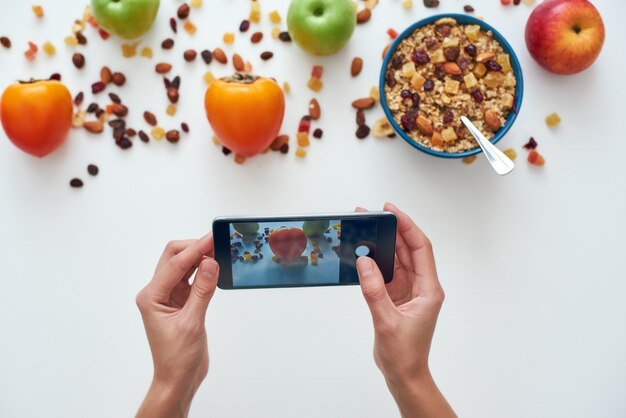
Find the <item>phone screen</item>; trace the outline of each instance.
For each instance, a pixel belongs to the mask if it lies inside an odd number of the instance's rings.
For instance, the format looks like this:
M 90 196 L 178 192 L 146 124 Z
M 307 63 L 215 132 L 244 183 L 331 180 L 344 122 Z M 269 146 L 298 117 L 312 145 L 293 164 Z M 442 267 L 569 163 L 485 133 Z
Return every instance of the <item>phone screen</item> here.
M 257 219 L 234 220 L 227 222 L 228 254 L 227 262 L 230 268 L 224 269 L 224 250 L 218 252 L 223 255 L 219 261 L 225 277 L 220 274 L 222 288 L 307 286 L 358 284 L 358 276 L 356 270 L 356 260 L 358 256 L 366 255 L 376 259 L 386 251 L 378 251 L 380 226 L 378 217 L 337 217 L 318 219 L 313 218 Z M 395 224 L 393 225 L 394 247 L 391 253 L 391 262 L 393 265 L 393 250 L 395 250 Z M 221 239 L 216 232 L 216 243 Z

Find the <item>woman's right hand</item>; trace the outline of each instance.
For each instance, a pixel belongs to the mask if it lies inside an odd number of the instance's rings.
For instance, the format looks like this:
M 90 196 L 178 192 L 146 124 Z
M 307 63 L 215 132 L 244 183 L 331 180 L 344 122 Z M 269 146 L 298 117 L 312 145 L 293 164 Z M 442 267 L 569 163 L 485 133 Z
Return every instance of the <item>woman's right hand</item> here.
M 396 243 L 395 269 L 392 281 L 386 285 L 377 264 L 370 257 L 358 257 L 357 268 L 362 292 L 371 312 L 375 331 L 374 352 L 374 359 L 385 378 L 389 388 L 397 402 L 403 417 L 455 417 L 456 415 L 436 386 L 429 369 L 428 362 L 429 353 L 438 315 L 444 299 L 444 293 L 438 279 L 431 242 L 407 215 L 388 202 L 383 209 L 395 213 L 398 221 Z M 365 211 L 359 207 L 356 211 Z

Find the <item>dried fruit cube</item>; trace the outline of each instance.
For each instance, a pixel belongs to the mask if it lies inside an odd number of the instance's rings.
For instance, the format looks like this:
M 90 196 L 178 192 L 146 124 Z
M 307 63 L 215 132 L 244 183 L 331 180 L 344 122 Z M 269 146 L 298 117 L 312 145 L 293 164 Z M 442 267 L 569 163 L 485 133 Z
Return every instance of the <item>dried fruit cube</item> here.
M 203 0 L 191 0 L 190 2 L 190 6 L 193 8 L 200 8 L 202 6 Z
M 298 132 L 297 135 L 297 140 L 298 146 L 302 147 L 306 147 L 310 145 L 309 135 L 308 132 Z
M 446 93 L 450 94 L 455 95 L 459 92 L 460 82 L 452 79 L 447 78 L 445 82 L 444 89 Z
M 307 85 L 310 89 L 316 92 L 320 92 L 323 87 L 323 83 L 320 78 L 313 77 L 308 81 Z
M 502 73 L 498 72 L 489 72 L 484 78 L 484 83 L 487 87 L 492 88 L 496 88 L 503 85 L 505 78 L 505 77 Z
M 311 121 L 310 123 L 311 118 L 307 115 L 303 117 L 302 117 L 299 123 L 298 130 L 298 132 L 304 132 L 309 133 L 310 131 Z
M 486 66 L 484 64 L 480 63 L 479 63 L 477 64 L 476 64 L 472 70 L 472 71 L 477 77 L 481 78 L 486 74 L 487 70 Z
M 195 34 L 197 29 L 195 25 L 191 21 L 187 20 L 184 24 L 184 29 L 188 34 L 193 35 Z
M 122 51 L 122 55 L 126 58 L 130 58 L 135 56 L 138 43 L 134 43 L 132 44 L 122 44 L 121 47 Z
M 508 54 L 499 54 L 496 59 L 498 63 L 501 67 L 503 72 L 508 72 L 512 70 L 512 68 L 510 62 L 510 58 Z
M 404 9 L 411 9 L 413 6 L 413 1 L 411 0 L 403 0 L 403 1 L 402 5 Z
M 260 22 L 261 15 L 261 11 L 259 1 L 255 0 L 251 0 L 251 6 L 250 10 L 249 19 L 251 22 L 258 23 Z
M 372 86 L 370 90 L 370 97 L 374 99 L 377 102 L 381 101 L 380 100 L 380 92 L 377 86 Z
M 269 13 L 269 18 L 272 24 L 280 24 L 282 20 L 280 13 L 277 11 L 275 10 Z
M 553 113 L 549 115 L 548 115 L 545 120 L 547 125 L 550 127 L 553 127 L 557 125 L 561 122 L 561 119 L 557 113 Z
M 223 36 L 223 42 L 226 44 L 233 44 L 235 39 L 235 36 L 233 32 L 226 32 Z
M 288 82 L 284 82 L 283 85 L 283 91 L 286 93 L 290 93 L 291 89 L 290 84 Z
M 167 115 L 172 116 L 174 116 L 176 113 L 177 109 L 175 105 L 173 104 L 169 104 L 166 109 L 166 111 Z
M 515 160 L 517 156 L 517 153 L 514 149 L 510 148 L 505 150 L 504 149 L 503 153 L 512 160 Z
M 42 6 L 37 5 L 33 5 L 32 8 L 33 13 L 34 13 L 37 18 L 42 18 L 44 15 L 44 11 L 42 7 Z
M 458 47 L 460 42 L 459 38 L 453 38 L 445 37 L 442 43 L 442 48 Z
M 454 141 L 458 138 L 455 131 L 452 127 L 445 128 L 447 129 L 442 130 L 441 134 L 445 142 L 449 142 Z
M 469 25 L 465 26 L 465 33 L 468 38 L 472 41 L 476 41 L 479 39 L 480 31 L 480 26 L 476 25 Z
M 472 73 L 468 73 L 468 74 L 464 76 L 464 82 L 466 86 L 468 89 L 473 87 L 477 85 L 478 82 L 474 74 Z
M 306 150 L 305 150 L 302 148 L 297 148 L 296 153 L 295 153 L 297 157 L 302 158 L 306 157 Z
M 151 48 L 149 47 L 143 47 L 140 54 L 142 57 L 151 58 L 153 57 L 153 52 Z
M 164 129 L 160 127 L 156 127 L 151 130 L 151 136 L 156 140 L 160 140 L 164 138 L 166 133 L 165 129 Z
M 534 164 L 532 165 L 542 166 L 545 164 L 545 160 L 543 156 L 533 149 L 529 154 L 527 159 L 529 163 Z
M 463 158 L 462 161 L 464 164 L 469 165 L 476 161 L 477 157 L 476 155 L 472 155 Z
M 436 63 L 441 63 L 446 62 L 446 60 L 443 49 L 439 48 L 430 54 L 430 58 L 431 62 Z
M 395 30 L 391 28 L 390 27 L 387 31 L 387 33 L 390 37 L 392 39 L 396 39 L 398 35 L 398 32 Z
M 514 99 L 513 95 L 509 94 L 510 93 L 506 93 L 501 96 L 501 98 L 503 106 L 507 108 L 511 108 L 513 107 Z
M 432 136 L 430 140 L 432 146 L 435 147 L 442 147 L 444 143 L 444 139 L 441 133 L 437 131 L 434 131 Z
M 271 35 L 273 39 L 278 39 L 280 35 L 281 31 L 280 27 L 274 27 L 271 32 Z
M 56 52 L 56 49 L 53 44 L 49 42 L 45 42 L 42 47 L 42 50 L 49 56 L 54 56 Z
M 426 80 L 423 76 L 417 73 L 412 76 L 410 83 L 416 91 L 417 90 L 421 90 Z
M 312 77 L 313 77 L 321 79 L 323 75 L 323 67 L 319 65 L 315 65 L 312 67 L 311 76 Z
M 78 45 L 78 41 L 76 37 L 74 36 L 68 36 L 64 38 L 64 40 L 65 44 L 69 46 L 74 46 Z
M 412 78 L 415 73 L 416 73 L 415 64 L 413 61 L 409 61 L 402 66 L 402 76 L 406 78 Z

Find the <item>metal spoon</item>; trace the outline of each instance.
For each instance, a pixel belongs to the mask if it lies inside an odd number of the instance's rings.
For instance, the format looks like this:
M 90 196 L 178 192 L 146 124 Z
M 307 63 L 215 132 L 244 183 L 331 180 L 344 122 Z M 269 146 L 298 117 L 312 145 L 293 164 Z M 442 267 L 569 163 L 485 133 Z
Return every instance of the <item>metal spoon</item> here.
M 495 172 L 499 175 L 505 175 L 511 172 L 515 166 L 512 160 L 503 153 L 485 137 L 471 121 L 466 116 L 461 116 L 461 120 L 476 140 L 484 153 Z

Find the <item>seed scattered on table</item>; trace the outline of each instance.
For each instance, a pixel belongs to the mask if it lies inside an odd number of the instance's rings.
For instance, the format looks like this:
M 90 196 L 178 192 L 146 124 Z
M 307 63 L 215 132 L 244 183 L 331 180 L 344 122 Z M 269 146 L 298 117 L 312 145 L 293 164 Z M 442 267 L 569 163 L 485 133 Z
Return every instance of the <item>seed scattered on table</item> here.
M 1 36 L 0 39 L 0 43 L 3 47 L 7 49 L 11 48 L 11 42 L 9 38 L 5 36 Z
M 358 139 L 362 139 L 366 138 L 369 134 L 370 133 L 370 129 L 367 125 L 363 124 L 358 127 L 356 132 L 356 136 Z
M 77 106 L 77 107 L 81 105 L 84 99 L 84 93 L 81 91 L 75 96 L 74 101 L 75 106 Z
M 72 61 L 75 67 L 79 69 L 83 68 L 85 64 L 85 58 L 83 54 L 79 53 L 74 53 L 72 57 Z
M 266 61 L 272 58 L 274 54 L 270 51 L 266 51 L 262 53 L 261 53 L 260 57 L 261 59 Z
M 363 66 L 363 62 L 362 58 L 358 57 L 354 57 L 351 64 L 351 70 L 350 70 L 352 77 L 354 77 L 358 76 L 361 72 Z
M 99 172 L 99 168 L 95 165 L 94 164 L 90 164 L 87 166 L 87 170 L 89 174 L 93 176 L 97 176 Z
M 464 11 L 467 13 L 471 13 L 475 11 L 474 10 L 473 6 L 469 5 L 465 5 L 464 7 Z
M 171 130 L 166 133 L 166 140 L 171 143 L 176 143 L 178 142 L 180 138 L 180 134 L 178 130 Z
M 155 115 L 151 112 L 149 111 L 145 111 L 143 115 L 145 121 L 151 126 L 156 126 L 157 124 L 157 119 Z
M 250 41 L 255 44 L 260 42 L 263 38 L 263 33 L 261 32 L 254 32 L 251 36 Z
M 216 48 L 213 52 L 213 56 L 215 59 L 217 61 L 223 64 L 226 64 L 228 61 L 228 59 L 224 51 L 220 48 Z
M 201 52 L 201 56 L 203 60 L 207 65 L 210 64 L 213 58 L 213 53 L 212 55 L 211 51 L 205 49 Z
M 70 186 L 74 188 L 79 188 L 83 187 L 83 182 L 81 179 L 77 178 L 74 178 L 70 180 Z
M 102 92 L 106 87 L 107 86 L 103 83 L 99 81 L 100 82 L 96 82 L 91 85 L 92 94 L 96 94 Z
M 185 61 L 190 62 L 194 61 L 197 55 L 196 51 L 192 49 L 189 49 L 184 52 L 183 56 L 185 60 Z
M 116 72 L 112 74 L 112 76 L 111 80 L 114 85 L 118 86 L 122 86 L 125 84 L 126 80 L 126 78 L 124 74 L 120 72 Z
M 245 18 L 241 23 L 239 27 L 239 31 L 243 33 L 243 32 L 247 32 L 250 26 L 250 24 L 249 20 L 245 20 Z
M 163 41 L 162 41 L 161 45 L 162 49 L 168 50 L 173 48 L 175 43 L 173 39 L 169 38 L 168 38 Z
M 138 133 L 138 135 L 141 141 L 145 143 L 148 143 L 149 141 L 149 136 L 142 130 L 141 129 Z
M 177 11 L 177 15 L 180 20 L 185 19 L 189 16 L 190 10 L 190 8 L 188 4 L 187 3 L 183 3 L 178 9 Z
M 155 71 L 160 74 L 164 74 L 169 72 L 171 70 L 172 66 L 171 64 L 167 63 L 157 63 L 155 67 Z

